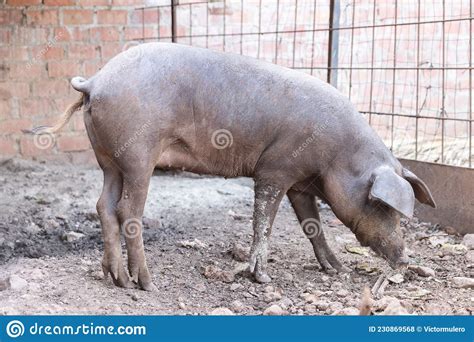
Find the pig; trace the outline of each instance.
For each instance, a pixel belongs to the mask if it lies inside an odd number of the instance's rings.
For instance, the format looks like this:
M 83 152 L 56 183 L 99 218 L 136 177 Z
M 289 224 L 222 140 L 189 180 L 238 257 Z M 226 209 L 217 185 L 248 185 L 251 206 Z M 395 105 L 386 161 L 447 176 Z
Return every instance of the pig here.
M 287 196 L 323 270 L 330 272 L 343 272 L 348 270 L 336 257 L 327 244 L 318 211 L 317 198 L 325 201 L 340 221 L 352 231 L 363 246 L 369 246 L 393 267 L 406 265 L 408 260 L 400 227 L 400 218 L 413 216 L 415 198 L 422 203 L 435 207 L 435 202 L 427 185 L 412 172 L 404 168 L 351 103 L 334 87 L 310 75 L 245 56 L 170 43 L 147 43 L 130 48 L 111 59 L 100 71 L 90 78 L 74 77 L 71 86 L 81 94 L 80 98 L 67 109 L 56 125 L 30 130 L 35 134 L 51 134 L 60 130 L 77 110 L 82 108 L 86 130 L 104 178 L 103 190 L 97 203 L 104 241 L 103 270 L 106 276 L 110 274 L 115 285 L 127 288 L 137 286 L 145 290 L 155 289 L 146 261 L 142 236 L 142 216 L 153 169 L 178 170 L 227 177 L 251 177 L 254 181 L 253 240 L 249 260 L 249 270 L 257 282 L 264 283 L 271 281 L 267 268 L 268 245 L 274 219 L 281 200 Z M 125 237 L 128 259 L 128 273 L 124 268 L 120 241 L 121 231 Z

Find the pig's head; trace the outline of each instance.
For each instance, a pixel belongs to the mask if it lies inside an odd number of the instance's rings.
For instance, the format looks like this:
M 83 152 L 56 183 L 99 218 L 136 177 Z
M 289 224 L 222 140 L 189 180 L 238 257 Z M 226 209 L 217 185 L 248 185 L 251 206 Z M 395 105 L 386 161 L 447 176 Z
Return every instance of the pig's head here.
M 378 254 L 386 259 L 393 268 L 408 264 L 408 258 L 405 251 L 405 245 L 400 227 L 400 216 L 411 218 L 413 214 L 415 198 L 422 203 L 435 207 L 435 203 L 429 190 L 425 183 L 414 174 L 406 169 L 400 167 L 401 171 L 398 175 L 394 168 L 386 166 L 380 166 L 370 173 L 356 179 L 346 178 L 343 182 L 339 182 L 338 197 L 344 200 L 335 202 L 333 209 L 337 216 L 353 231 L 362 246 L 369 246 Z

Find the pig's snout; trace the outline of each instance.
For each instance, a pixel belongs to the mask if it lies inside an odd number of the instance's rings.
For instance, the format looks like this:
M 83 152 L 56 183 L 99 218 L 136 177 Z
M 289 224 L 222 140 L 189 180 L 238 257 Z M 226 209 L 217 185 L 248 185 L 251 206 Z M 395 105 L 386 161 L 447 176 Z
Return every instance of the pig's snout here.
M 409 263 L 410 259 L 406 253 L 406 251 L 403 251 L 401 256 L 397 260 L 391 261 L 393 260 L 388 260 L 390 265 L 393 269 L 398 269 L 407 267 Z

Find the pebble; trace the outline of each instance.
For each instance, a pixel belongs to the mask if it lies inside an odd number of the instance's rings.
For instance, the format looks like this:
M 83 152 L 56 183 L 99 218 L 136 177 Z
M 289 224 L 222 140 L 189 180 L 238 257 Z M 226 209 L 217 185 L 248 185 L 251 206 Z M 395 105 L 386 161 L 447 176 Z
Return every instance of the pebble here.
M 268 303 L 280 300 L 282 297 L 282 295 L 280 291 L 275 291 L 273 292 L 265 292 L 263 296 L 263 300 Z
M 277 305 L 279 305 L 282 309 L 287 310 L 292 306 L 293 306 L 293 304 L 292 300 L 286 297 L 285 297 L 278 301 Z
M 188 248 L 197 249 L 201 249 L 206 247 L 206 244 L 201 241 L 197 239 L 193 239 L 195 240 L 186 240 L 178 241 L 177 245 L 181 247 Z
M 243 311 L 245 308 L 244 304 L 240 301 L 238 300 L 234 300 L 230 305 L 230 306 L 234 311 L 239 312 Z
M 325 301 L 321 300 L 319 300 L 313 303 L 316 307 L 318 310 L 325 311 L 329 308 L 329 303 Z
M 467 252 L 465 256 L 466 260 L 470 263 L 474 263 L 474 250 L 471 250 Z
M 474 250 L 474 234 L 466 234 L 463 239 L 462 244 L 468 248 L 468 249 L 473 250 Z
M 359 315 L 359 309 L 358 309 L 354 307 L 346 307 L 348 308 L 343 308 L 343 309 L 336 312 L 335 315 L 352 316 Z
M 237 291 L 242 289 L 245 287 L 242 284 L 238 283 L 234 283 L 230 286 L 230 290 L 233 291 Z
M 229 309 L 224 307 L 223 307 L 218 307 L 211 311 L 210 315 L 219 316 L 231 316 L 235 314 Z
M 16 291 L 21 290 L 26 287 L 28 286 L 28 282 L 24 279 L 20 277 L 17 275 L 11 275 L 9 279 L 9 284 L 11 289 Z
M 388 278 L 389 281 L 393 283 L 399 284 L 403 282 L 404 280 L 404 278 L 402 274 L 400 273 L 398 273 Z
M 275 316 L 282 315 L 286 315 L 287 313 L 287 311 L 283 309 L 283 308 L 276 304 L 272 305 L 263 311 L 263 315 Z
M 186 308 L 186 307 L 185 303 L 181 302 L 178 304 L 178 305 L 180 309 L 185 310 Z
M 410 265 L 409 264 L 408 269 L 414 272 L 423 277 L 435 277 L 435 271 L 432 269 L 428 267 L 416 265 Z
M 62 237 L 63 240 L 70 243 L 78 240 L 84 237 L 85 236 L 84 234 L 72 231 L 70 232 L 64 233 Z
M 441 246 L 441 254 L 444 255 L 462 255 L 467 253 L 468 249 L 465 245 L 461 244 L 452 244 L 446 243 Z
M 454 277 L 453 276 L 452 281 L 455 287 L 460 288 L 470 289 L 474 289 L 474 278 L 460 277 Z
M 336 296 L 340 297 L 341 298 L 347 297 L 350 293 L 350 292 L 344 289 L 341 289 L 336 292 Z
M 234 281 L 235 277 L 233 273 L 228 271 L 224 271 L 219 268 L 218 267 L 213 265 L 210 265 L 205 267 L 204 272 L 203 272 L 205 277 L 212 280 L 218 280 L 223 282 L 230 283 Z
M 408 311 L 404 308 L 398 299 L 394 298 L 392 298 L 388 303 L 385 309 L 382 313 L 384 315 L 409 315 Z
M 2 291 L 7 290 L 10 286 L 9 281 L 6 279 L 2 279 L 4 280 L 0 280 L 0 291 Z

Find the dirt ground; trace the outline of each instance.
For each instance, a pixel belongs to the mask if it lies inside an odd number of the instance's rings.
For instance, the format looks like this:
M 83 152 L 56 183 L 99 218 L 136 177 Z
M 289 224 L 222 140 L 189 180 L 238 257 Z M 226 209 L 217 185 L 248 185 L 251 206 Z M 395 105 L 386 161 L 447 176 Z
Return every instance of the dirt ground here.
M 151 293 L 135 289 L 116 288 L 109 279 L 104 280 L 101 268 L 102 245 L 100 226 L 95 208 L 102 184 L 102 174 L 98 169 L 44 164 L 10 159 L 0 164 L 0 314 L 205 314 L 216 313 L 257 314 L 272 311 L 293 314 L 357 314 L 363 287 L 372 288 L 382 274 L 391 279 L 372 305 L 373 314 L 388 314 L 393 313 L 470 315 L 474 310 L 474 291 L 460 287 L 453 277 L 474 277 L 474 253 L 461 244 L 462 237 L 448 234 L 438 226 L 412 220 L 402 224 L 412 264 L 425 267 L 425 272 L 413 270 L 393 271 L 386 262 L 367 249 L 360 247 L 352 233 L 338 221 L 329 209 L 323 205 L 322 214 L 327 239 L 338 257 L 353 272 L 333 275 L 322 272 L 287 200 L 282 203 L 275 223 L 271 241 L 269 271 L 274 281 L 269 285 L 256 284 L 245 270 L 246 263 L 241 261 L 251 241 L 251 220 L 253 201 L 252 181 L 248 179 L 227 180 L 186 175 L 161 175 L 153 177 L 144 218 L 144 237 L 148 262 L 158 292 Z

